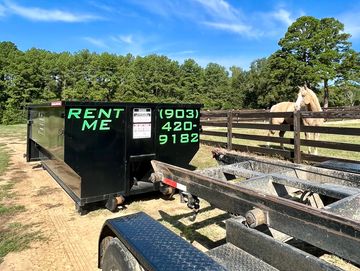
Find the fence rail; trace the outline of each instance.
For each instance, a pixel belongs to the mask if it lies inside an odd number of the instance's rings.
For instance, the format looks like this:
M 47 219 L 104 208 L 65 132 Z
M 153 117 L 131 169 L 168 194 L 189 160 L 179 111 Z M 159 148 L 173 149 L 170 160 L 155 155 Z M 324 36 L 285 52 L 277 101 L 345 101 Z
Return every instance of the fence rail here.
M 285 158 L 290 159 L 297 163 L 305 161 L 314 162 L 320 162 L 331 159 L 360 163 L 360 126 L 354 127 L 340 127 L 341 123 L 336 127 L 328 126 L 326 121 L 322 126 L 304 126 L 302 119 L 309 118 L 323 118 L 327 121 L 338 120 L 358 120 L 360 125 L 360 112 L 359 108 L 350 109 L 348 108 L 343 108 L 338 110 L 332 109 L 321 112 L 300 111 L 296 112 L 280 112 L 272 113 L 267 110 L 245 111 L 237 111 L 233 110 L 225 111 L 202 111 L 201 116 L 201 124 L 203 128 L 201 143 L 213 146 L 226 148 L 230 150 L 234 150 L 281 156 Z M 320 134 L 350 136 L 356 138 L 355 142 L 349 142 L 303 139 L 300 137 L 301 133 L 316 133 Z M 342 158 L 329 155 L 314 155 L 300 150 L 302 146 L 348 152 L 358 154 L 354 156 L 350 155 L 346 158 Z M 256 134 L 262 131 L 266 131 L 273 130 L 287 132 L 293 132 L 293 138 L 283 138 L 276 136 L 271 136 Z M 292 120 L 290 123 L 277 125 L 269 124 L 269 118 L 284 118 Z M 287 149 L 275 148 L 270 148 L 260 143 L 278 143 L 287 144 Z M 247 140 L 256 141 L 258 145 L 249 145 L 245 143 L 239 144 L 239 140 Z

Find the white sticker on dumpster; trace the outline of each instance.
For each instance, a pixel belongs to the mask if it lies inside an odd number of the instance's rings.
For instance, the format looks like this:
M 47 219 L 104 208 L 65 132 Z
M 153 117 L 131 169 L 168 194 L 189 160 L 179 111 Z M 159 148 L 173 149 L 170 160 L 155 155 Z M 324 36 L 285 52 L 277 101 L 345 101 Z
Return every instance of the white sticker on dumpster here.
M 133 111 L 133 123 L 147 123 L 151 122 L 151 109 L 149 108 L 134 108 Z
M 134 123 L 133 126 L 133 139 L 138 139 L 151 138 L 151 123 Z

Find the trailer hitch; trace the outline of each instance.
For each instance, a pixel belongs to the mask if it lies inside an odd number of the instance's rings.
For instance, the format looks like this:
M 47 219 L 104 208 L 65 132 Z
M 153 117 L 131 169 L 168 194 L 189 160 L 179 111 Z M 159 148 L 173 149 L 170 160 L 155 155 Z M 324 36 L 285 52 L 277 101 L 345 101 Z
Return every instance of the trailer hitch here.
M 186 192 L 181 192 L 180 195 L 180 199 L 181 203 L 187 203 L 187 207 L 191 209 L 193 212 L 193 213 L 189 218 L 189 219 L 191 222 L 195 221 L 196 218 L 200 208 L 200 201 L 198 197 Z

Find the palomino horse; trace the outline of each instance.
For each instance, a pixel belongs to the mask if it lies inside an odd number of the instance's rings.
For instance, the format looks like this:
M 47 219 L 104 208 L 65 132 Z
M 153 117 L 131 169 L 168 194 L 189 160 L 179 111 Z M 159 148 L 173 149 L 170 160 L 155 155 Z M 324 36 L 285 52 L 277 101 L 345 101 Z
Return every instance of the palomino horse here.
M 295 110 L 295 103 L 293 102 L 281 102 L 276 104 L 271 107 L 270 112 L 294 112 Z M 287 124 L 291 124 L 293 123 L 293 119 L 292 117 L 288 118 L 284 118 L 278 117 L 276 118 L 270 118 L 270 124 L 273 125 Z M 279 137 L 283 138 L 285 134 L 286 131 L 279 131 Z M 268 135 L 269 136 L 274 135 L 276 131 L 272 130 L 269 130 Z M 284 148 L 283 143 L 279 143 L 281 147 Z M 270 144 L 268 141 L 267 145 L 270 146 Z
M 295 103 L 295 110 L 299 110 L 303 107 L 306 107 L 307 112 L 308 111 L 317 112 L 321 112 L 322 110 L 318 99 L 316 95 L 311 89 L 306 86 L 302 87 L 299 87 L 299 91 L 297 100 Z M 324 122 L 324 118 L 302 118 L 303 124 L 306 126 L 319 126 L 323 124 Z M 319 140 L 320 133 L 305 133 L 305 136 L 307 140 L 311 139 L 315 140 Z M 317 147 L 314 147 L 314 154 L 317 155 Z M 309 147 L 307 152 L 311 153 L 311 147 Z
M 298 97 L 295 103 L 293 102 L 283 102 L 276 104 L 270 108 L 270 112 L 293 112 L 301 109 L 302 108 L 306 108 L 307 111 L 311 111 L 316 112 L 322 111 L 319 101 L 315 93 L 310 89 L 305 86 L 303 87 L 299 87 Z M 303 118 L 302 121 L 305 126 L 317 126 L 321 125 L 325 120 L 321 118 Z M 276 124 L 274 125 L 285 124 L 293 124 L 293 117 L 290 118 L 270 118 L 270 124 Z M 311 139 L 312 136 L 314 140 L 319 140 L 319 133 L 305 133 L 306 139 Z M 275 135 L 275 130 L 269 130 L 268 136 Z M 279 131 L 279 136 L 283 138 L 286 131 Z M 311 147 L 309 147 L 307 152 L 311 153 Z M 317 154 L 317 149 L 315 146 L 314 154 Z M 280 143 L 280 144 L 283 149 L 283 143 Z M 269 141 L 268 144 L 269 147 Z

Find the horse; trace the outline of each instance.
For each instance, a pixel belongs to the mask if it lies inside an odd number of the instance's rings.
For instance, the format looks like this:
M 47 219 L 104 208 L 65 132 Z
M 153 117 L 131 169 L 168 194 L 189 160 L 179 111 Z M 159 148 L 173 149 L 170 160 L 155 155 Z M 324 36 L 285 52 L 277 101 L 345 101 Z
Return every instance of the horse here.
M 276 104 L 271 107 L 270 112 L 294 112 L 295 110 L 295 103 L 293 102 L 281 102 Z M 293 123 L 293 119 L 292 117 L 286 118 L 280 117 L 276 117 L 278 118 L 270 118 L 269 123 L 272 125 L 288 124 L 292 124 Z M 283 138 L 284 136 L 286 131 L 279 131 L 279 137 Z M 269 130 L 268 135 L 269 136 L 274 135 L 276 131 L 273 130 Z M 280 145 L 282 149 L 283 148 L 284 149 L 283 143 L 281 141 Z M 270 146 L 270 144 L 268 141 L 267 145 Z
M 295 103 L 295 110 L 299 110 L 305 106 L 307 111 L 317 112 L 321 112 L 323 111 L 322 109 L 319 101 L 316 94 L 309 88 L 306 86 L 303 87 L 299 87 L 299 90 L 298 97 Z M 323 119 L 325 118 L 302 118 L 303 125 L 306 126 L 319 126 L 323 124 L 325 120 Z M 315 140 L 319 140 L 320 133 L 305 133 L 305 137 L 307 140 L 311 139 Z M 314 147 L 314 154 L 317 155 L 317 147 Z M 308 152 L 311 153 L 311 147 L 308 147 Z
M 305 108 L 307 111 L 318 112 L 322 111 L 319 101 L 315 93 L 311 89 L 306 86 L 299 87 L 298 95 L 296 102 L 283 102 L 276 104 L 271 107 L 270 112 L 293 112 L 301 110 L 301 108 Z M 304 126 L 320 126 L 325 120 L 321 118 L 303 118 L 302 121 Z M 278 125 L 283 124 L 293 124 L 293 117 L 286 118 L 282 118 L 270 118 L 270 124 Z M 319 133 L 305 133 L 305 136 L 308 141 L 312 136 L 314 140 L 319 140 Z M 286 131 L 279 131 L 279 137 L 283 138 Z M 275 131 L 269 129 L 268 136 L 274 135 Z M 317 149 L 315 146 L 314 154 L 317 155 Z M 308 147 L 308 152 L 311 153 L 311 147 Z M 279 144 L 283 149 L 283 142 Z M 270 144 L 268 141 L 268 147 Z

